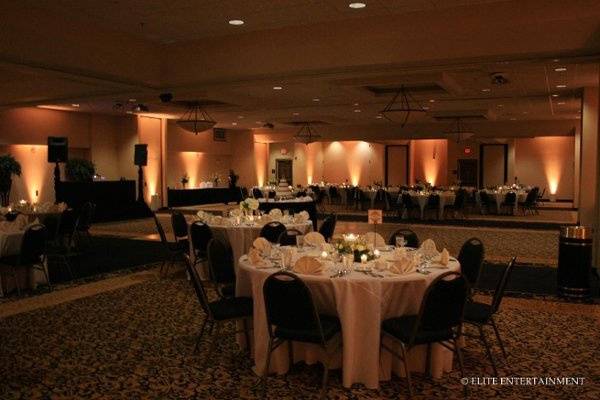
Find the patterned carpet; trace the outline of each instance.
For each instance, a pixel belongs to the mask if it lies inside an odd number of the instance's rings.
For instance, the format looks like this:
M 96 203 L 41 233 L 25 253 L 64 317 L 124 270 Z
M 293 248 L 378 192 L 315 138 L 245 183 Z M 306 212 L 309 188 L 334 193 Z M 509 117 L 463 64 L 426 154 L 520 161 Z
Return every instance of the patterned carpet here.
M 157 279 L 63 304 L 13 316 L 0 320 L 0 399 L 44 399 L 48 398 L 169 399 L 195 398 L 200 399 L 245 399 L 260 398 L 263 393 L 252 388 L 257 378 L 251 371 L 252 364 L 246 355 L 237 351 L 231 336 L 223 336 L 210 360 L 192 354 L 194 337 L 202 319 L 202 312 L 187 281 L 179 278 Z M 554 399 L 573 398 L 594 400 L 600 398 L 600 306 L 564 304 L 520 299 L 506 299 L 498 322 L 510 354 L 508 363 L 501 367 L 501 376 L 568 376 L 585 378 L 584 385 L 577 386 L 471 386 L 470 398 L 529 399 Z M 288 375 L 268 378 L 268 398 L 317 399 L 321 367 L 297 364 Z M 397 399 L 406 397 L 406 380 L 399 378 L 382 384 L 380 390 L 369 390 L 360 385 L 347 389 L 341 388 L 340 371 L 331 371 L 329 399 Z M 458 372 L 453 372 L 436 381 L 415 373 L 416 398 L 462 398 L 462 389 Z M 466 374 L 470 377 L 491 376 L 481 346 L 469 340 L 466 350 Z

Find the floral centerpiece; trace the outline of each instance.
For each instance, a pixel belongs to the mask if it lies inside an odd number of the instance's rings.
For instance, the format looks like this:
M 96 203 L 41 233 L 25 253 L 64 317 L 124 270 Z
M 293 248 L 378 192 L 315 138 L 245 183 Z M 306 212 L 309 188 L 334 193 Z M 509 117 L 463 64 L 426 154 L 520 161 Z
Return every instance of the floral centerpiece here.
M 182 176 L 181 181 L 183 188 L 186 188 L 186 186 L 189 181 L 189 177 L 187 173 L 186 173 Z
M 359 235 L 351 234 L 344 234 L 341 239 L 338 239 L 335 243 L 335 249 L 341 254 L 354 254 L 354 262 L 361 262 L 361 256 L 366 255 L 367 260 L 373 260 L 375 257 L 372 247 L 368 245 L 368 244 L 365 238 Z
M 259 208 L 259 204 L 258 200 L 248 197 L 250 198 L 247 198 L 241 202 L 240 203 L 240 209 L 246 214 L 251 214 L 251 213 Z

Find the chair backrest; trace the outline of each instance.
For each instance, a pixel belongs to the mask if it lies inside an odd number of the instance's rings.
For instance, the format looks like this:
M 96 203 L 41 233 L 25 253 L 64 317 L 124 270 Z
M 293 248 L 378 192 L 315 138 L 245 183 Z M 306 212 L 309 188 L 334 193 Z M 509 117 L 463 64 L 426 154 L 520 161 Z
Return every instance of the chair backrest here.
M 76 212 L 71 208 L 67 208 L 61 213 L 58 231 L 59 236 L 65 238 L 69 238 L 73 236 L 77 228 L 78 220 Z
M 517 199 L 517 196 L 515 192 L 507 192 L 505 196 L 505 201 L 504 199 L 505 204 L 515 204 Z
M 332 237 L 335 231 L 336 226 L 337 218 L 336 214 L 333 214 L 333 213 L 326 217 L 318 230 L 318 232 L 322 234 L 325 238 L 326 241 L 329 241 Z
M 526 198 L 525 203 L 530 204 L 532 204 L 536 202 L 538 196 L 539 190 L 539 188 L 535 187 L 528 192 Z
M 297 229 L 287 229 L 287 230 L 281 233 L 278 239 L 278 243 L 281 245 L 288 246 L 294 246 L 297 244 L 296 237 L 301 235 L 302 237 L 303 233 Z
M 184 254 L 184 258 L 187 271 L 190 277 L 190 279 L 198 300 L 203 310 L 211 320 L 213 318 L 208 299 L 207 295 L 197 271 L 193 266 L 191 262 L 188 254 Z
M 418 248 L 420 243 L 417 234 L 413 231 L 409 229 L 399 229 L 390 236 L 388 243 L 390 245 L 396 245 L 396 236 L 403 236 L 407 247 Z
M 539 193 L 538 196 L 538 200 L 544 199 L 543 198 L 544 196 L 546 191 L 546 187 L 545 186 L 543 190 L 540 195 Z
M 160 222 L 156 214 L 154 213 L 153 212 L 153 216 L 157 230 L 158 233 L 162 243 L 166 250 L 169 250 L 169 245 L 167 237 L 161 223 Z
M 454 203 L 454 208 L 457 209 L 462 209 L 464 206 L 466 198 L 467 192 L 463 189 L 459 189 L 456 194 L 456 195 Z
M 427 201 L 427 206 L 432 207 L 438 207 L 440 203 L 440 198 L 438 194 L 430 194 Z
M 322 343 L 325 343 L 319 316 L 313 301 L 312 295 L 310 290 L 302 280 L 294 274 L 284 271 L 280 271 L 269 276 L 265 281 L 263 287 L 263 293 L 268 327 L 270 336 L 273 336 L 272 326 L 290 329 L 313 329 L 317 328 L 321 333 Z
M 461 271 L 473 289 L 476 285 L 480 275 L 481 269 L 484 259 L 485 252 L 484 251 L 484 246 L 481 240 L 475 237 L 472 237 L 463 243 L 457 258 L 461 266 Z
M 21 265 L 37 264 L 43 261 L 43 257 L 46 252 L 46 242 L 48 234 L 47 229 L 43 224 L 33 224 L 28 227 L 24 233 L 21 244 L 20 251 L 19 261 Z
M 256 199 L 263 198 L 263 194 L 261 190 L 258 188 L 254 187 L 252 190 L 252 196 Z
M 296 197 L 305 197 L 307 195 L 306 191 L 302 190 L 301 190 L 296 193 Z
M 272 190 L 268 192 L 268 198 L 270 199 L 274 199 L 276 196 L 276 192 Z
M 92 224 L 93 219 L 96 206 L 92 203 L 88 201 L 88 202 L 84 203 L 80 211 L 78 229 L 80 231 L 86 231 L 90 229 Z
M 187 222 L 184 215 L 179 211 L 173 211 L 171 215 L 171 221 L 174 235 L 176 240 L 182 238 L 186 238 L 188 235 L 188 227 Z
M 423 297 L 419 311 L 417 323 L 411 339 L 411 344 L 417 332 L 430 331 L 437 331 L 458 328 L 462 325 L 464 307 L 467 298 L 469 287 L 468 283 L 465 277 L 460 273 L 451 271 L 442 274 L 435 279 L 433 281 L 427 289 Z
M 218 284 L 225 284 L 234 283 L 236 279 L 235 276 L 234 259 L 233 252 L 229 244 L 218 239 L 212 238 L 208 244 L 207 248 L 210 277 L 212 281 Z
M 209 242 L 213 237 L 212 231 L 209 226 L 205 223 L 201 221 L 194 221 L 190 227 L 191 241 L 194 252 L 196 256 L 203 256 L 207 254 L 207 247 Z
M 330 197 L 335 197 L 339 196 L 337 187 L 333 186 L 329 186 L 329 193 Z
M 489 203 L 489 197 L 487 193 L 483 190 L 482 189 L 479 193 L 480 199 L 481 204 L 486 205 L 490 204 Z
M 402 196 L 402 203 L 404 207 L 409 208 L 413 206 L 413 202 L 410 194 L 408 193 L 403 193 Z
M 507 285 L 515 263 L 516 261 L 516 257 L 512 257 L 512 258 L 507 265 L 500 279 L 497 284 L 493 297 L 491 306 L 494 313 L 498 311 L 500 305 L 504 295 L 505 291 Z
M 277 243 L 280 236 L 282 232 L 285 232 L 286 228 L 282 223 L 277 221 L 273 221 L 264 225 L 260 232 L 259 237 L 263 237 L 272 243 Z

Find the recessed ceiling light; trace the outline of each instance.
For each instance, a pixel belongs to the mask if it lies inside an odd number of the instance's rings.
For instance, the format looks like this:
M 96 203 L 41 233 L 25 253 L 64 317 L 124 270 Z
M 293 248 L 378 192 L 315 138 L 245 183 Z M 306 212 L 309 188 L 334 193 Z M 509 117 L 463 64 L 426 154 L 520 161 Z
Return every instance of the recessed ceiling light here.
M 75 108 L 79 108 L 81 106 L 79 105 L 80 104 L 74 103 L 70 105 Z
M 382 115 L 378 115 L 376 116 L 375 117 L 375 118 L 380 119 L 384 118 L 383 117 Z
M 557 87 L 555 88 L 565 88 L 568 86 L 564 84 L 560 84 L 555 86 Z
M 434 103 L 435 101 L 435 99 L 430 99 L 429 101 L 430 103 Z
M 528 111 L 523 111 L 522 114 L 528 114 Z
M 485 88 L 480 91 L 485 92 L 489 92 L 492 90 L 488 88 Z
M 425 110 L 429 110 L 429 107 L 427 106 L 423 106 L 422 109 Z
M 359 109 L 354 109 L 355 114 L 356 113 L 360 113 L 362 111 Z
M 557 72 L 563 72 L 567 71 L 567 68 L 565 67 L 557 67 L 559 68 L 555 68 L 554 71 Z
M 557 105 L 563 105 L 567 104 L 563 101 L 559 101 L 558 103 L 557 101 Z
M 505 105 L 502 104 L 498 104 L 497 107 L 501 108 Z
M 294 116 L 298 116 L 300 114 L 298 112 L 294 112 L 293 114 Z
M 359 106 L 359 103 L 354 103 L 354 106 Z
M 230 25 L 239 26 L 244 24 L 244 21 L 239 19 L 232 19 L 234 20 L 229 20 L 228 22 Z
M 552 97 L 556 97 L 555 98 L 560 96 L 557 94 L 552 94 Z
M 237 117 L 239 118 L 237 119 L 242 119 L 245 117 L 241 115 Z
M 273 90 L 281 90 L 283 89 L 282 86 L 273 86 Z
M 513 121 L 514 121 L 517 119 L 513 117 L 511 118 L 509 119 Z
M 555 63 L 561 61 L 558 59 L 553 59 L 553 63 L 554 61 Z
M 134 103 L 137 101 L 135 98 L 132 98 L 128 99 L 129 102 Z
M 256 124 L 262 124 L 262 121 L 255 121 Z
M 349 7 L 353 9 L 361 9 L 366 7 L 366 4 L 362 2 L 351 2 L 353 3 L 349 3 Z
M 318 102 L 321 100 L 318 98 L 313 98 L 312 101 L 314 102 Z
M 235 126 L 237 125 L 237 122 L 232 122 L 232 125 Z

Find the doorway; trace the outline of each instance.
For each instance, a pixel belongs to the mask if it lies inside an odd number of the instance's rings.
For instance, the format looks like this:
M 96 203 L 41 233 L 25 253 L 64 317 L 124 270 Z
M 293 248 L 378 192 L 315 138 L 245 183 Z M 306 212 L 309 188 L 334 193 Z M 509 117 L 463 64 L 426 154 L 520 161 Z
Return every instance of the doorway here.
M 387 145 L 385 148 L 385 180 L 384 184 L 387 186 L 403 186 L 408 184 L 409 178 L 409 149 L 408 145 Z
M 499 185 L 504 185 L 507 181 L 508 159 L 508 144 L 480 144 L 480 186 L 485 188 L 488 187 L 495 187 Z
M 293 160 L 289 159 L 276 159 L 276 172 L 277 184 L 283 179 L 287 180 L 288 185 L 293 185 Z
M 461 183 L 462 187 L 463 186 L 477 187 L 478 167 L 478 159 L 459 159 L 458 162 L 458 172 L 457 170 L 458 179 Z

